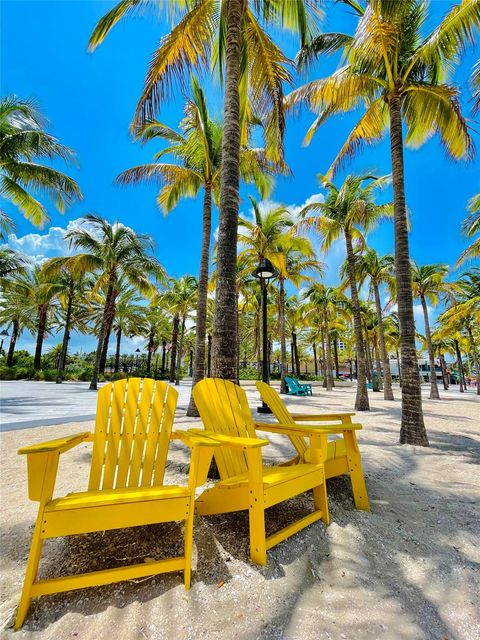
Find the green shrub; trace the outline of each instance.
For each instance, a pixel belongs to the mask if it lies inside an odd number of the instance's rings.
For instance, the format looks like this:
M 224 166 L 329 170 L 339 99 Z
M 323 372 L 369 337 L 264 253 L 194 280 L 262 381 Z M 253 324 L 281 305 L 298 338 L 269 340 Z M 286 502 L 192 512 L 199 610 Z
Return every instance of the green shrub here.
M 89 366 L 80 371 L 78 378 L 81 381 L 90 381 L 93 375 L 93 367 Z
M 56 381 L 57 375 L 57 369 L 53 369 L 52 368 L 44 370 L 43 369 L 44 379 L 46 381 Z
M 45 379 L 45 375 L 44 371 L 40 370 L 35 370 L 33 373 L 32 378 L 33 380 L 38 381 L 44 381 Z
M 125 379 L 127 378 L 127 374 L 124 372 L 120 372 L 119 370 L 119 372 L 112 374 L 110 377 L 111 380 L 114 381 Z

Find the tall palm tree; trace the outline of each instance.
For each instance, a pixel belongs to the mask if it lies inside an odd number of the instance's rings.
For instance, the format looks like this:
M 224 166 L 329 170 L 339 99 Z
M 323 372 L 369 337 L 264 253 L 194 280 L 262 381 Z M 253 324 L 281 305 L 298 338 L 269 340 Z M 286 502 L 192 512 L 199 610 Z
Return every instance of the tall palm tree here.
M 315 228 L 322 238 L 322 250 L 327 251 L 335 240 L 342 236 L 345 240 L 348 276 L 350 288 L 357 356 L 357 390 L 355 408 L 360 411 L 369 410 L 369 402 L 367 389 L 365 351 L 362 329 L 355 264 L 354 241 L 364 244 L 363 233 L 368 231 L 381 220 L 392 216 L 393 210 L 390 204 L 377 205 L 375 201 L 375 190 L 384 186 L 388 181 L 388 177 L 376 177 L 368 175 L 349 175 L 340 188 L 321 176 L 322 185 L 328 191 L 324 201 L 310 204 L 299 213 L 306 228 Z M 320 215 L 309 215 L 313 212 Z
M 73 323 L 80 302 L 83 310 L 83 314 L 84 318 L 88 312 L 86 309 L 87 303 L 86 297 L 87 289 L 90 290 L 93 286 L 93 282 L 88 280 L 85 272 L 78 269 L 82 266 L 71 262 L 69 258 L 65 257 L 49 259 L 43 266 L 46 274 L 53 277 L 58 285 L 56 295 L 64 312 L 64 321 L 63 325 L 64 331 L 61 349 L 58 360 L 58 368 L 56 382 L 58 384 L 62 383 L 67 359 L 68 347 Z
M 266 25 L 279 24 L 284 28 L 299 33 L 303 45 L 311 34 L 310 15 L 318 14 L 316 3 L 305 0 L 266 0 L 261 3 L 254 0 L 230 0 L 220 5 L 212 0 L 187 1 L 172 5 L 180 17 L 179 23 L 162 40 L 152 59 L 135 117 L 137 123 L 142 124 L 153 118 L 161 103 L 172 91 L 174 85 L 185 88 L 186 80 L 194 70 L 209 70 L 211 60 L 225 78 L 224 121 L 224 134 L 222 144 L 222 165 L 220 179 L 220 218 L 217 255 L 217 291 L 215 300 L 213 365 L 215 375 L 234 380 L 237 372 L 237 314 L 235 286 L 237 231 L 239 204 L 240 149 L 248 118 L 243 117 L 247 111 L 269 124 L 266 128 L 266 148 L 270 158 L 281 159 L 284 126 L 283 103 L 283 83 L 291 79 L 286 67 L 287 59 L 262 28 L 259 19 Z M 123 16 L 145 7 L 145 0 L 122 0 L 99 21 L 90 39 L 89 45 L 92 50 L 102 41 L 110 30 Z M 160 0 L 150 0 L 149 5 L 157 7 Z
M 480 193 L 473 196 L 469 201 L 467 206 L 468 216 L 462 223 L 461 228 L 463 235 L 468 238 L 472 238 L 478 236 L 473 241 L 461 254 L 456 264 L 457 267 L 465 261 L 476 257 L 480 257 Z
M 202 243 L 199 273 L 196 319 L 196 339 L 192 387 L 204 377 L 207 300 L 210 255 L 212 199 L 217 203 L 219 194 L 222 140 L 223 129 L 220 122 L 213 120 L 209 115 L 204 94 L 195 76 L 192 80 L 191 98 L 186 103 L 185 116 L 180 125 L 180 133 L 156 121 L 150 122 L 141 128 L 137 136 L 144 143 L 153 139 L 165 139 L 170 145 L 155 155 L 156 162 L 132 168 L 119 175 L 117 181 L 123 184 L 156 181 L 163 185 L 156 201 L 164 212 L 169 213 L 176 205 L 181 197 L 196 197 L 202 186 L 204 190 Z M 254 182 L 263 197 L 267 196 L 272 185 L 269 176 L 277 171 L 275 166 L 268 161 L 263 150 L 250 147 L 246 139 L 240 148 L 240 176 L 247 182 Z M 199 416 L 192 395 L 186 415 Z M 176 160 L 175 164 L 160 162 L 165 154 L 171 154 Z
M 130 286 L 122 282 L 119 288 L 120 292 L 116 301 L 115 308 L 115 313 L 112 328 L 115 335 L 115 345 L 114 373 L 118 373 L 120 369 L 121 347 L 123 336 L 129 337 L 134 335 L 138 335 L 139 330 L 143 330 L 143 325 L 145 318 L 145 308 L 141 303 L 144 299 L 139 294 L 135 287 Z
M 464 0 L 453 6 L 439 25 L 426 36 L 422 35 L 427 16 L 427 4 L 421 0 L 405 0 L 399 3 L 386 0 L 345 1 L 358 15 L 358 23 L 353 36 L 345 34 L 323 34 L 304 47 L 299 57 L 300 66 L 307 65 L 321 54 L 343 50 L 344 65 L 329 77 L 312 82 L 289 94 L 289 106 L 303 101 L 319 114 L 307 135 L 307 141 L 330 116 L 355 109 L 363 103 L 365 111 L 342 147 L 329 172 L 333 173 L 347 157 L 351 157 L 362 147 L 379 141 L 389 127 L 395 214 L 395 258 L 403 372 L 401 442 L 429 446 L 424 424 L 418 377 L 408 235 L 407 212 L 405 198 L 403 122 L 407 125 L 406 143 L 417 147 L 437 131 L 448 154 L 455 159 L 471 158 L 473 146 L 459 102 L 459 90 L 446 77 L 467 45 L 475 42 L 475 31 L 480 26 L 480 3 L 476 0 Z
M 394 260 L 393 256 L 388 255 L 380 257 L 373 248 L 368 247 L 356 257 L 356 271 L 360 287 L 368 277 L 371 292 L 375 303 L 378 325 L 378 333 L 380 352 L 382 361 L 384 382 L 384 400 L 394 400 L 392 388 L 392 381 L 386 344 L 382 315 L 382 309 L 380 295 L 380 287 L 385 284 L 391 288 L 394 280 Z
M 425 328 L 425 334 L 429 357 L 430 375 L 430 399 L 440 399 L 438 388 L 435 369 L 435 361 L 428 310 L 428 303 L 436 306 L 439 301 L 439 295 L 447 292 L 449 288 L 448 284 L 444 282 L 444 278 L 448 274 L 449 268 L 447 265 L 437 264 L 419 266 L 415 261 L 412 262 L 411 270 L 412 276 L 413 296 L 420 299 L 424 316 Z
M 29 298 L 20 293 L 22 289 L 19 291 L 15 285 L 15 279 L 2 282 L 2 301 L 0 311 L 0 325 L 5 326 L 11 330 L 9 347 L 5 364 L 8 368 L 14 365 L 14 354 L 17 340 L 25 329 L 34 335 L 36 329 L 35 318 L 35 308 L 30 302 Z
M 197 279 L 193 276 L 187 275 L 171 281 L 170 286 L 165 293 L 161 294 L 161 303 L 173 316 L 173 329 L 171 359 L 171 370 L 170 381 L 178 385 L 180 379 L 181 365 L 183 354 L 183 344 L 187 319 L 196 305 L 197 285 Z
M 97 273 L 96 290 L 105 289 L 106 293 L 102 321 L 100 326 L 95 363 L 90 388 L 96 391 L 100 366 L 105 339 L 110 333 L 114 319 L 116 301 L 120 293 L 119 284 L 121 276 L 132 286 L 145 295 L 153 295 L 155 290 L 148 276 L 154 276 L 160 283 L 165 280 L 165 272 L 159 263 L 149 252 L 153 247 L 153 242 L 149 236 L 137 234 L 130 229 L 118 223 L 112 224 L 94 213 L 83 217 L 84 228 L 75 229 L 66 233 L 65 237 L 73 247 L 86 251 L 70 258 L 73 268 Z
M 72 150 L 59 143 L 57 139 L 45 131 L 43 118 L 33 103 L 10 95 L 0 100 L 0 195 L 18 208 L 22 215 L 36 226 L 43 226 L 49 219 L 46 207 L 33 194 L 42 193 L 52 200 L 59 211 L 63 213 L 66 208 L 75 202 L 82 199 L 82 194 L 76 182 L 66 175 L 38 161 L 60 159 L 68 162 L 75 158 Z M 0 211 L 3 219 L 6 213 Z

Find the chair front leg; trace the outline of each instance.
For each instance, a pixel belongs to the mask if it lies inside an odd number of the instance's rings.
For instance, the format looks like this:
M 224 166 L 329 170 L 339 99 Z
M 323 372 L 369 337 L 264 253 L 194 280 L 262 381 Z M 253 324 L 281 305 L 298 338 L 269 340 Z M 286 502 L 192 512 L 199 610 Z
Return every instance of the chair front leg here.
M 362 463 L 355 432 L 349 431 L 343 434 L 350 477 L 351 481 L 355 507 L 360 510 L 370 511 L 370 507 L 369 503 L 367 490 L 363 472 Z
M 265 527 L 265 513 L 263 483 L 263 476 L 262 455 L 260 449 L 251 449 L 245 451 L 248 465 L 249 515 L 250 551 L 251 560 L 257 564 L 265 567 L 267 563 L 267 553 Z
M 322 521 L 328 526 L 330 523 L 330 519 L 325 474 L 323 471 L 323 483 L 313 489 L 314 505 L 316 510 L 322 511 Z M 310 438 L 311 463 L 316 464 L 324 464 L 327 456 L 328 439 L 326 434 L 318 434 Z

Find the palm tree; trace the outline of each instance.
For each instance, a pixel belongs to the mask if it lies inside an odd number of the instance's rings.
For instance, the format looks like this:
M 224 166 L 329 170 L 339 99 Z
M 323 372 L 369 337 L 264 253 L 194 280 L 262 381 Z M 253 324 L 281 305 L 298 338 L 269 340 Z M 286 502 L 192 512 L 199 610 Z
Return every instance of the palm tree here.
M 172 341 L 170 381 L 178 385 L 180 379 L 181 365 L 183 354 L 183 343 L 187 319 L 196 305 L 197 285 L 197 279 L 193 276 L 187 275 L 171 281 L 169 289 L 161 295 L 160 299 L 161 303 L 173 316 L 173 328 Z
M 448 274 L 449 268 L 447 265 L 437 264 L 419 266 L 414 260 L 411 267 L 413 295 L 420 299 L 424 316 L 425 328 L 425 334 L 429 357 L 430 375 L 430 399 L 440 399 L 435 370 L 435 360 L 431 334 L 427 303 L 434 305 L 438 304 L 440 294 L 447 292 L 449 287 L 444 281 L 444 277 Z
M 355 266 L 354 241 L 365 243 L 362 233 L 367 231 L 384 218 L 390 217 L 393 212 L 390 204 L 379 205 L 374 202 L 374 191 L 388 183 L 388 177 L 377 178 L 369 175 L 349 175 L 340 188 L 321 176 L 322 185 L 327 189 L 327 196 L 323 202 L 313 203 L 304 208 L 300 214 L 306 228 L 315 228 L 322 238 L 322 250 L 327 251 L 335 240 L 344 235 L 346 248 L 348 276 L 350 287 L 357 357 L 357 390 L 355 408 L 360 411 L 369 410 L 369 404 L 366 379 L 365 347 L 363 338 Z M 319 212 L 318 216 L 310 216 L 311 212 Z
M 356 257 L 356 271 L 360 287 L 368 277 L 370 287 L 370 291 L 374 298 L 377 317 L 379 345 L 383 368 L 384 386 L 384 400 L 394 400 L 392 388 L 392 381 L 387 351 L 386 347 L 379 287 L 385 284 L 391 288 L 394 280 L 394 260 L 393 256 L 388 255 L 380 257 L 374 249 L 368 247 Z
M 473 44 L 480 21 L 480 3 L 476 0 L 464 0 L 453 6 L 439 25 L 426 38 L 422 34 L 428 4 L 420 0 L 393 2 L 389 0 L 369 0 L 365 3 L 344 0 L 358 15 L 358 23 L 354 35 L 338 34 L 323 34 L 304 47 L 299 57 L 300 65 L 308 64 L 320 54 L 343 50 L 344 65 L 331 76 L 308 84 L 289 95 L 289 106 L 303 101 L 319 114 L 307 135 L 307 142 L 329 116 L 355 109 L 363 102 L 365 111 L 343 145 L 328 174 L 332 174 L 346 158 L 352 156 L 363 146 L 378 142 L 389 126 L 395 213 L 395 258 L 403 372 L 401 442 L 429 446 L 424 424 L 418 377 L 408 235 L 407 212 L 405 198 L 403 121 L 409 128 L 404 142 L 416 148 L 437 131 L 448 154 L 455 159 L 471 158 L 473 146 L 459 103 L 459 90 L 446 80 L 447 73 L 456 63 L 466 44 Z
M 462 223 L 461 229 L 464 236 L 470 238 L 478 236 L 461 254 L 456 264 L 457 267 L 466 260 L 480 256 L 480 194 L 476 194 L 469 201 L 467 206 L 468 216 Z
M 21 253 L 14 250 L 7 246 L 0 246 L 0 278 L 4 278 L 14 274 L 25 274 L 26 270 L 29 265 L 29 259 Z
M 153 242 L 149 236 L 137 234 L 130 229 L 118 223 L 112 225 L 98 215 L 90 214 L 83 218 L 86 227 L 72 230 L 66 233 L 65 237 L 75 248 L 87 251 L 69 258 L 74 268 L 97 272 L 98 276 L 94 291 L 104 288 L 106 293 L 102 320 L 99 331 L 96 358 L 90 388 L 96 391 L 100 366 L 106 338 L 110 333 L 115 315 L 115 305 L 120 291 L 119 287 L 120 277 L 145 295 L 152 295 L 156 291 L 147 276 L 152 275 L 161 283 L 165 277 L 165 272 L 157 260 L 147 253 L 153 248 Z
M 223 129 L 220 122 L 214 121 L 209 115 L 204 94 L 196 78 L 192 78 L 192 98 L 186 102 L 185 116 L 180 125 L 180 133 L 156 121 L 150 122 L 140 129 L 137 138 L 144 142 L 158 138 L 166 140 L 169 144 L 168 148 L 156 154 L 156 162 L 126 170 L 116 180 L 122 184 L 156 181 L 162 185 L 157 201 L 164 212 L 169 213 L 176 205 L 181 197 L 196 197 L 200 188 L 204 189 L 202 245 L 199 273 L 196 319 L 196 341 L 192 387 L 204 377 L 207 300 L 210 255 L 212 198 L 217 204 L 220 184 L 221 150 Z M 263 150 L 250 148 L 246 139 L 240 151 L 240 176 L 247 182 L 255 182 L 263 198 L 269 193 L 271 186 L 269 175 L 275 172 L 275 166 L 267 160 Z M 199 416 L 192 395 L 186 415 Z M 176 159 L 176 164 L 168 164 L 160 161 L 166 152 Z
M 5 326 L 11 329 L 11 333 L 9 347 L 5 364 L 8 368 L 14 365 L 14 354 L 17 340 L 25 329 L 34 335 L 36 327 L 34 318 L 35 310 L 31 304 L 29 299 L 20 294 L 14 282 L 10 281 L 2 281 L 3 290 L 2 293 L 2 300 L 0 312 L 0 325 Z
M 112 328 L 115 335 L 115 344 L 114 373 L 118 373 L 120 369 L 121 347 L 121 342 L 123 337 L 137 335 L 139 330 L 143 330 L 143 324 L 145 320 L 145 307 L 141 304 L 143 297 L 139 295 L 135 287 L 129 286 L 125 282 L 121 282 L 119 288 L 120 292 L 116 301 L 115 308 L 115 313 Z
M 74 159 L 73 150 L 59 143 L 57 139 L 43 130 L 43 119 L 33 103 L 10 95 L 0 100 L 0 195 L 18 208 L 22 215 L 36 226 L 42 226 L 49 220 L 46 207 L 31 194 L 42 192 L 52 199 L 57 209 L 63 213 L 66 208 L 75 202 L 82 199 L 81 191 L 75 181 L 64 174 L 38 161 L 60 159 L 67 161 Z M 1 211 L 3 220 L 6 213 Z
M 166 313 L 161 309 L 152 303 L 149 307 L 143 309 L 144 319 L 142 332 L 147 338 L 147 346 L 146 344 L 147 354 L 146 371 L 147 375 L 151 375 L 151 367 L 152 359 L 161 344 L 166 344 L 168 338 L 170 334 L 170 321 Z
M 153 56 L 135 116 L 135 122 L 140 125 L 153 118 L 161 103 L 172 91 L 174 84 L 184 88 L 187 79 L 194 70 L 208 69 L 211 59 L 225 77 L 224 129 L 220 183 L 220 220 L 218 237 L 217 280 L 218 287 L 215 300 L 214 327 L 214 375 L 234 381 L 237 369 L 237 314 L 235 288 L 236 254 L 239 200 L 240 147 L 249 119 L 244 116 L 248 111 L 269 125 L 265 128 L 267 153 L 271 159 L 281 159 L 284 126 L 283 103 L 283 83 L 291 78 L 285 67 L 287 59 L 262 28 L 257 19 L 255 10 L 266 26 L 275 23 L 300 34 L 302 45 L 311 34 L 309 14 L 319 13 L 314 3 L 288 0 L 270 0 L 260 3 L 255 0 L 231 0 L 219 10 L 218 3 L 208 0 L 197 2 L 186 2 L 176 8 L 182 19 L 162 41 Z M 122 0 L 98 22 L 88 45 L 94 49 L 123 15 L 134 12 L 145 5 L 144 0 Z M 159 2 L 152 0 L 149 4 L 156 6 Z
M 63 339 L 58 361 L 58 368 L 56 382 L 58 384 L 62 383 L 67 359 L 68 347 L 73 321 L 76 320 L 75 324 L 79 324 L 80 318 L 75 316 L 79 314 L 83 316 L 83 322 L 88 314 L 86 296 L 87 287 L 90 291 L 94 283 L 86 279 L 86 273 L 78 270 L 79 265 L 72 263 L 68 257 L 51 258 L 43 265 L 46 275 L 55 279 L 58 286 L 56 294 L 65 317 L 63 326 L 64 330 Z

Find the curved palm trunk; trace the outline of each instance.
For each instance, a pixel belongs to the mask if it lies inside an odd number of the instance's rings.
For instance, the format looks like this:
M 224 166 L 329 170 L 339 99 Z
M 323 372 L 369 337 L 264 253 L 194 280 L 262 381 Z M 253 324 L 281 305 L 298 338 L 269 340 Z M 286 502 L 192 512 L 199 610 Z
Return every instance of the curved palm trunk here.
M 41 360 L 43 344 L 45 336 L 47 320 L 48 302 L 38 306 L 38 326 L 36 344 L 35 354 L 34 359 L 34 369 L 38 371 L 41 367 Z
M 240 119 L 239 88 L 240 72 L 242 19 L 246 5 L 245 0 L 229 0 L 227 6 L 226 29 L 226 47 L 224 117 L 222 149 L 222 160 L 220 186 L 220 214 L 217 250 L 217 277 L 213 333 L 213 372 L 215 377 L 234 380 L 236 376 L 236 275 L 239 192 Z
M 279 294 L 278 317 L 278 326 L 279 326 L 281 354 L 280 361 L 280 372 L 281 376 L 280 389 L 280 393 L 285 394 L 288 392 L 288 388 L 285 379 L 287 363 L 286 331 L 285 320 L 285 298 L 284 279 L 279 279 Z
M 461 354 L 460 352 L 458 340 L 455 339 L 455 348 L 457 361 L 457 365 L 459 373 L 459 390 L 462 394 L 465 390 L 465 384 L 463 374 L 463 370 Z
M 182 319 L 179 344 L 176 370 L 175 385 L 179 386 L 181 370 L 181 366 L 183 354 L 183 344 L 184 340 L 185 328 L 186 317 L 183 315 Z
M 73 288 L 73 283 L 72 283 L 69 294 L 67 304 L 67 308 L 65 320 L 65 324 L 63 340 L 62 347 L 57 374 L 56 383 L 58 384 L 62 383 L 64 375 L 64 371 L 66 364 L 67 355 L 68 351 L 68 344 L 70 337 L 70 326 L 74 295 L 72 288 Z
M 121 345 L 122 331 L 121 327 L 117 330 L 116 335 L 116 350 L 115 354 L 114 373 L 118 373 L 120 367 Z
M 378 345 L 377 331 L 374 331 L 373 338 L 373 348 L 375 360 L 376 372 L 376 380 L 374 374 L 374 391 L 378 391 L 378 392 L 382 390 L 382 384 L 381 365 L 379 352 Z
M 366 373 L 367 380 L 371 385 L 373 378 L 373 368 L 371 362 L 371 355 L 369 343 L 368 338 L 368 330 L 364 324 L 363 329 L 364 347 L 365 351 Z
M 332 391 L 333 387 L 332 364 L 330 340 L 328 334 L 328 324 L 326 314 L 323 319 L 324 325 L 324 330 L 326 342 L 326 387 L 327 391 Z
M 177 357 L 177 353 L 178 333 L 180 320 L 179 318 L 179 314 L 175 314 L 173 319 L 172 336 L 172 345 L 170 355 L 170 369 L 169 382 L 175 382 L 176 367 Z
M 430 399 L 440 399 L 436 375 L 434 353 L 431 336 L 427 304 L 424 296 L 422 294 L 420 297 L 424 316 L 425 328 L 425 332 L 427 344 L 427 348 L 429 357 L 430 375 Z
M 397 299 L 400 330 L 400 339 L 402 370 L 402 410 L 400 436 L 400 443 L 429 446 L 428 439 L 424 423 L 415 339 L 415 329 L 409 248 L 404 182 L 403 138 L 400 96 L 394 93 L 389 100 L 390 120 L 390 134 L 394 200 L 395 264 Z
M 468 323 L 466 329 L 467 327 L 467 332 L 469 339 L 472 354 L 476 370 L 476 385 L 477 395 L 480 395 L 480 364 L 478 356 L 477 350 L 470 323 Z
M 357 389 L 355 405 L 355 409 L 359 411 L 370 410 L 367 387 L 366 374 L 366 360 L 364 343 L 362 333 L 362 323 L 358 293 L 355 275 L 355 262 L 351 235 L 346 229 L 345 234 L 347 258 L 347 264 L 349 280 L 351 292 L 351 298 L 353 314 L 357 364 L 356 372 L 357 378 Z
M 13 360 L 16 343 L 20 332 L 20 328 L 18 320 L 13 320 L 12 325 L 12 333 L 10 341 L 9 348 L 6 361 L 6 366 L 9 367 L 13 366 Z
M 448 390 L 449 386 L 449 382 L 447 374 L 447 370 L 445 358 L 443 353 L 439 353 L 439 357 L 441 365 L 442 373 L 442 380 L 443 382 L 444 390 Z
M 203 207 L 202 238 L 202 243 L 197 295 L 195 349 L 192 380 L 192 390 L 196 383 L 203 379 L 205 374 L 205 350 L 206 334 L 208 287 L 209 265 L 211 230 L 211 220 L 212 202 L 211 185 L 207 184 L 205 187 Z M 186 416 L 198 418 L 199 414 L 194 402 L 193 395 L 191 394 Z
M 107 360 L 109 342 L 114 320 L 115 316 L 116 308 L 116 292 L 113 292 L 106 325 L 101 357 L 100 362 L 99 369 L 99 373 L 104 374 Z
M 314 363 L 314 368 L 315 376 L 318 377 L 318 367 L 317 354 L 316 345 L 314 341 L 312 344 L 313 357 Z
M 110 275 L 102 320 L 99 333 L 94 368 L 91 382 L 89 388 L 91 390 L 97 390 L 99 370 L 100 370 L 100 365 L 105 337 L 106 328 L 111 312 L 111 301 L 114 293 L 115 273 Z
M 380 297 L 377 283 L 372 283 L 373 285 L 375 303 L 378 325 L 378 337 L 381 357 L 383 368 L 384 392 L 384 400 L 394 400 L 393 390 L 392 389 L 392 380 L 385 340 Z

